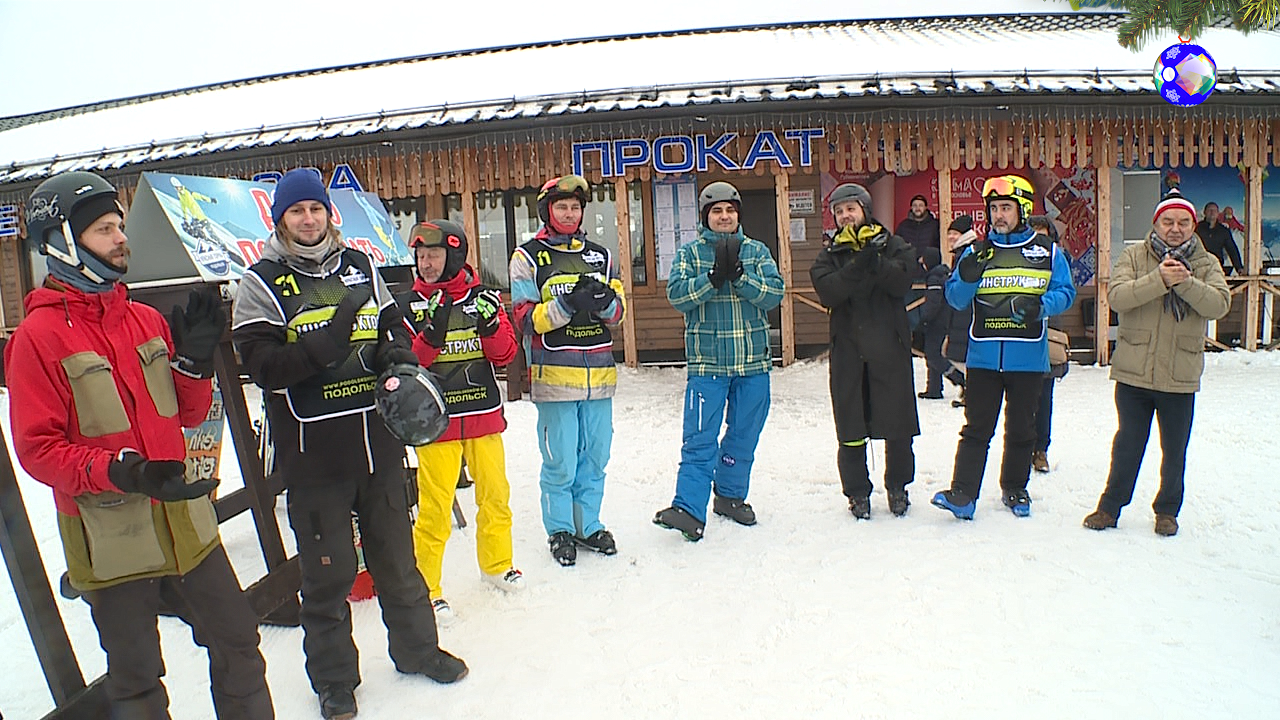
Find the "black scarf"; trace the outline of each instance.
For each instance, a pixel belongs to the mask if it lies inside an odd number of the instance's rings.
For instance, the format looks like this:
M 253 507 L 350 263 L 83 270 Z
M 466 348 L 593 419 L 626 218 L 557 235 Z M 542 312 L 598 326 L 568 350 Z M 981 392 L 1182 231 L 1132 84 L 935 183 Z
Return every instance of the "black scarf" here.
M 1149 239 L 1149 246 L 1154 254 L 1163 261 L 1164 258 L 1172 258 L 1183 264 L 1190 271 L 1189 259 L 1193 255 L 1196 243 L 1194 237 L 1180 245 L 1171 247 L 1164 243 L 1153 231 Z M 1189 303 L 1176 294 L 1174 288 L 1169 288 L 1164 298 L 1164 309 L 1174 316 L 1175 321 L 1180 321 L 1187 316 L 1190 310 Z

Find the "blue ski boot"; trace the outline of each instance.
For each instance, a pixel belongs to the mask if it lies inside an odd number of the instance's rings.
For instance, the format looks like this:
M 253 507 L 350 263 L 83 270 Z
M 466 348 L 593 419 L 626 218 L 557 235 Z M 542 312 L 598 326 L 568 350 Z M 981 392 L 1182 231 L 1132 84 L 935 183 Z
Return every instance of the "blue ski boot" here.
M 935 494 L 931 501 L 931 505 L 950 511 L 957 519 L 972 520 L 975 512 L 976 502 L 957 491 L 945 490 Z
M 1020 517 L 1029 517 L 1031 500 L 1025 489 L 1004 491 L 1002 500 L 1004 505 L 1009 508 L 1014 515 Z

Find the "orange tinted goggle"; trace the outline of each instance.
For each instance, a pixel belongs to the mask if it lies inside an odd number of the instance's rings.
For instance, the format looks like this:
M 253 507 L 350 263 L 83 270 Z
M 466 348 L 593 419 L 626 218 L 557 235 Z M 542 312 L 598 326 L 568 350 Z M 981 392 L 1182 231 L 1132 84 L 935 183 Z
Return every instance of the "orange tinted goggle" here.
M 589 186 L 585 179 L 580 176 L 574 175 L 569 175 L 559 178 L 551 187 L 544 187 L 543 193 L 555 191 L 559 193 L 572 194 L 579 193 L 586 196 L 589 192 Z
M 1033 200 L 1033 194 L 1027 191 L 1027 189 L 1020 186 L 1013 181 L 1003 177 L 998 177 L 989 179 L 984 183 L 982 195 L 985 198 L 993 196 L 1010 197 L 1021 198 L 1029 200 Z
M 446 246 L 454 248 L 460 247 L 461 241 L 457 236 L 445 233 L 442 229 L 434 225 L 420 224 L 413 231 L 409 244 L 410 248 L 425 247 L 441 247 Z

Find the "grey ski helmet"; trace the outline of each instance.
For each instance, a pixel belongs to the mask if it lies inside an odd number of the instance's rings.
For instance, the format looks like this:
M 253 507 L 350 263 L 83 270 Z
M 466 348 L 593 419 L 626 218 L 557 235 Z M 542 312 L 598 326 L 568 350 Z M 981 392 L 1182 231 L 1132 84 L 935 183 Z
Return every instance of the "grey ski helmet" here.
M 703 188 L 699 196 L 700 217 L 703 225 L 708 226 L 708 217 L 711 207 L 720 202 L 731 202 L 740 213 L 741 209 L 741 199 L 740 194 L 736 187 L 727 182 L 719 181 L 708 184 Z
M 393 364 L 377 378 L 375 392 L 375 402 L 376 410 L 391 433 L 406 445 L 413 446 L 427 445 L 442 436 L 449 426 L 449 416 L 443 393 L 434 377 L 422 366 L 407 364 Z
M 77 235 L 104 214 L 115 212 L 124 217 L 124 210 L 117 198 L 117 190 L 107 181 L 95 173 L 76 171 L 61 174 L 44 181 L 33 192 L 27 204 L 26 220 L 29 241 L 39 253 L 56 259 L 74 268 L 96 284 L 120 276 L 119 272 L 91 253 L 78 248 Z
M 862 207 L 864 219 L 869 219 L 871 215 L 871 197 L 868 191 L 861 185 L 854 183 L 845 183 L 838 186 L 833 190 L 828 199 L 828 205 L 833 216 L 838 203 L 850 200 L 854 200 Z

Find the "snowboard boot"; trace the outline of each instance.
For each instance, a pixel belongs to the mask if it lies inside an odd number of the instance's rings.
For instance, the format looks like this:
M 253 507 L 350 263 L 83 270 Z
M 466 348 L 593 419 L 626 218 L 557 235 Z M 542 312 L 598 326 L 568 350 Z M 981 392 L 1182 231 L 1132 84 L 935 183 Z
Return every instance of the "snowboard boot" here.
M 611 556 L 617 554 L 617 549 L 615 540 L 610 531 L 606 529 L 600 529 L 586 538 L 576 537 L 573 540 L 579 545 L 590 550 L 607 556 Z
M 355 683 L 334 682 L 321 686 L 318 690 L 318 694 L 321 716 L 326 720 L 350 720 L 357 716 L 357 705 L 354 695 Z
M 901 491 L 888 491 L 888 506 L 891 513 L 897 517 L 901 517 L 905 515 L 910 505 L 907 492 L 905 489 Z
M 871 506 L 869 497 L 855 497 L 849 499 L 849 511 L 853 517 L 859 520 L 867 520 L 871 519 Z
M 678 530 L 689 542 L 696 542 L 702 539 L 705 525 L 683 509 L 672 506 L 657 513 L 653 519 L 653 523 L 664 528 Z
M 1083 526 L 1087 528 L 1099 531 L 1117 527 L 1118 519 L 1117 517 L 1103 510 L 1098 509 L 1088 515 L 1083 521 Z
M 1032 462 L 1032 466 L 1036 472 L 1043 473 L 1047 473 L 1051 470 L 1047 458 L 1047 452 L 1038 450 L 1033 452 Z
M 1030 509 L 1031 501 L 1029 495 L 1025 489 L 1016 489 L 1003 491 L 1002 503 L 1009 508 L 1014 515 L 1020 517 L 1028 517 L 1031 513 Z
M 408 670 L 397 668 L 400 672 L 423 675 L 441 684 L 450 684 L 462 679 L 468 674 L 469 670 L 465 663 L 459 658 L 437 647 L 416 669 Z
M 952 513 L 957 519 L 972 520 L 976 506 L 976 501 L 967 497 L 962 493 L 952 490 L 945 490 L 935 494 L 931 500 L 931 504 Z
M 575 565 L 577 555 L 575 542 L 571 533 L 564 531 L 554 533 L 548 539 L 551 555 L 562 566 L 567 567 Z
M 713 502 L 713 510 L 715 514 L 728 518 L 744 526 L 750 526 L 756 524 L 756 516 L 751 505 L 744 500 L 725 497 L 716 495 Z
M 1166 514 L 1156 514 L 1155 521 L 1154 530 L 1156 534 L 1167 537 L 1173 536 L 1177 534 L 1179 527 L 1175 516 Z
M 921 391 L 916 394 L 919 399 L 942 399 L 943 395 L 940 390 L 936 392 Z

